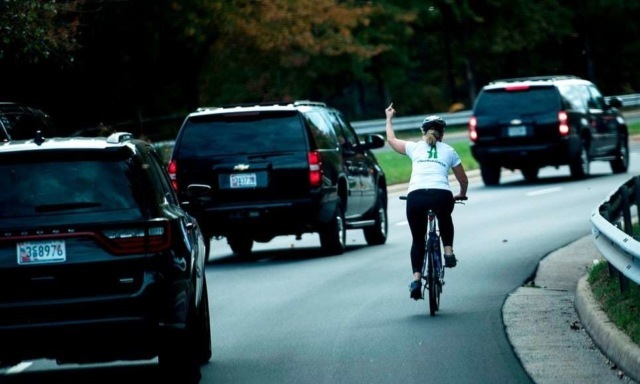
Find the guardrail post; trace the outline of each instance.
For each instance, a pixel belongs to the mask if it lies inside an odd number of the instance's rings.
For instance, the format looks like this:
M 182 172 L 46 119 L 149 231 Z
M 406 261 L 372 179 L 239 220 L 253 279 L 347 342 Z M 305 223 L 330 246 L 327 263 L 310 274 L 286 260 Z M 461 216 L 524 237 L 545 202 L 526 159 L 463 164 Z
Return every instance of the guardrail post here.
M 624 223 L 623 230 L 625 233 L 633 237 L 633 228 L 631 218 L 630 207 L 629 190 L 627 185 L 623 185 L 620 189 L 621 195 L 621 209 Z

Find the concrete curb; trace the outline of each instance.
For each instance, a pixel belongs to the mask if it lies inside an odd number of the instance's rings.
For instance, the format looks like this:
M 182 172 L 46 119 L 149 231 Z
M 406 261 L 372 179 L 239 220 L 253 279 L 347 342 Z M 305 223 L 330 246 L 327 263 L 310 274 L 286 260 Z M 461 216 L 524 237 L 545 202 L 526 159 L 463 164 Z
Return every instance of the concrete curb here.
M 630 377 L 636 381 L 640 381 L 640 347 L 633 342 L 630 337 L 621 331 L 611 322 L 594 297 L 587 280 L 587 276 L 583 276 L 578 282 L 575 298 L 575 308 L 580 318 L 584 328 L 601 351 L 605 355 Z

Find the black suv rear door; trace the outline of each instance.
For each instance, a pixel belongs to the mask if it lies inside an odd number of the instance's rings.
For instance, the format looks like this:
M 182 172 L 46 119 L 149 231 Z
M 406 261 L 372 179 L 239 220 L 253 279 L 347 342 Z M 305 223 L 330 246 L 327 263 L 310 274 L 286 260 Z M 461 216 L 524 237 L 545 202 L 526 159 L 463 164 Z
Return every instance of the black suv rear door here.
M 617 133 L 618 125 L 616 120 L 617 116 L 613 109 L 608 107 L 602 95 L 594 85 L 587 85 L 589 99 L 587 100 L 588 110 L 588 117 L 591 128 L 594 141 L 597 141 L 597 145 L 592 145 L 592 155 L 600 156 L 615 152 L 617 141 Z

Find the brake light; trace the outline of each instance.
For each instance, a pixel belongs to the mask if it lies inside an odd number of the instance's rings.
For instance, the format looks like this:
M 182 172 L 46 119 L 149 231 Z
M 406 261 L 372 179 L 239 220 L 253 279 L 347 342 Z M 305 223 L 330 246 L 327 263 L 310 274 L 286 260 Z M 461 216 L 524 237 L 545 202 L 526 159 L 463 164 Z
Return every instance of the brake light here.
M 505 89 L 507 91 L 522 91 L 527 90 L 531 87 L 528 85 L 514 85 L 510 86 L 506 86 Z
M 558 114 L 559 126 L 559 132 L 561 136 L 566 136 L 569 134 L 570 128 L 568 124 L 568 116 L 566 112 L 561 110 Z
M 309 169 L 309 179 L 311 187 L 317 187 L 321 186 L 322 180 L 321 157 L 319 151 L 312 151 L 308 153 Z
M 167 170 L 174 190 L 178 191 L 177 172 L 177 164 L 175 160 L 172 160 L 168 165 Z
M 167 220 L 158 221 L 151 221 L 147 226 L 125 228 L 112 230 L 106 230 L 101 233 L 106 239 L 106 244 L 110 251 L 118 255 L 149 253 L 159 252 L 168 249 L 171 243 L 171 235 L 169 226 Z
M 476 128 L 477 126 L 477 118 L 474 116 L 472 116 L 469 121 L 469 133 L 468 133 L 470 140 L 474 142 L 477 140 L 478 136 Z

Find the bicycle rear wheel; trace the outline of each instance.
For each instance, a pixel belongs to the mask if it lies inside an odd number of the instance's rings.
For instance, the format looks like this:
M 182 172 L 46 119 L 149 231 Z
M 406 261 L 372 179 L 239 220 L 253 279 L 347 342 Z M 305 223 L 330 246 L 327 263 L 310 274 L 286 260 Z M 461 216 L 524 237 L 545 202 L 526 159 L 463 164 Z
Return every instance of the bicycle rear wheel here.
M 442 288 L 438 274 L 437 270 L 434 266 L 433 260 L 434 254 L 428 251 L 427 260 L 427 287 L 429 299 L 429 303 L 430 315 L 434 316 L 439 309 L 440 301 L 440 297 Z

